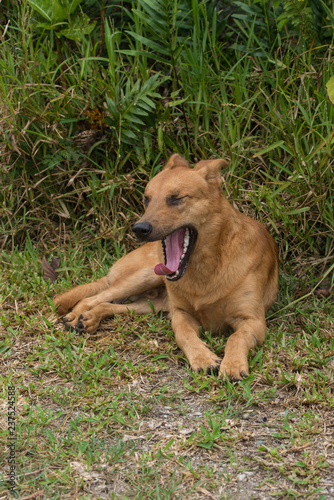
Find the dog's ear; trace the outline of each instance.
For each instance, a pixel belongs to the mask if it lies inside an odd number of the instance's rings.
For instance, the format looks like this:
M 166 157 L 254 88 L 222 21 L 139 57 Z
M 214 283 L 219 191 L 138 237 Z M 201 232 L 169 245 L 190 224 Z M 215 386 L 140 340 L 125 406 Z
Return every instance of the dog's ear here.
M 163 169 L 164 170 L 171 169 L 179 167 L 183 167 L 190 168 L 190 165 L 187 160 L 186 160 L 178 154 L 173 154 L 169 159 L 166 165 Z
M 204 177 L 207 182 L 221 183 L 220 177 L 220 173 L 221 169 L 228 166 L 228 162 L 222 159 L 217 159 L 213 160 L 203 160 L 197 163 L 194 168 L 200 174 Z

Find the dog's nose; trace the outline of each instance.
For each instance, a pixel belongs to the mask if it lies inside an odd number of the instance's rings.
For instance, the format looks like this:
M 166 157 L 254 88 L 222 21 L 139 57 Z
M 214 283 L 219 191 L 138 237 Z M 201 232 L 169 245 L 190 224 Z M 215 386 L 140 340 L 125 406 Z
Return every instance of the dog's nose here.
M 152 225 L 147 222 L 139 222 L 134 225 L 132 229 L 138 239 L 142 241 L 146 239 L 149 236 L 153 229 Z

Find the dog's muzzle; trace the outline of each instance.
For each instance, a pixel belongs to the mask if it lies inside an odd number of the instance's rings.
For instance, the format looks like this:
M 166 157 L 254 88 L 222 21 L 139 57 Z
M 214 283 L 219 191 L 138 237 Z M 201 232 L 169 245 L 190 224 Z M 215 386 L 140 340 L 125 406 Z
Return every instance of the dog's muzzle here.
M 146 222 L 139 222 L 134 225 L 132 229 L 135 235 L 139 241 L 146 241 L 153 229 L 152 225 L 150 223 Z

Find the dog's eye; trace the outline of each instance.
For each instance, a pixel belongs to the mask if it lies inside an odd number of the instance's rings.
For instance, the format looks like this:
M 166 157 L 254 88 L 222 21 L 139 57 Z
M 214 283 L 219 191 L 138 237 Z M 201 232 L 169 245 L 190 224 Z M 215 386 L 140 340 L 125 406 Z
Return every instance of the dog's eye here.
M 188 195 L 187 195 L 180 197 L 172 196 L 166 199 L 168 205 L 176 205 L 180 204 L 183 199 L 188 197 Z
M 143 203 L 145 207 L 147 207 L 149 203 L 150 200 L 149 199 L 147 196 L 144 196 L 143 199 Z

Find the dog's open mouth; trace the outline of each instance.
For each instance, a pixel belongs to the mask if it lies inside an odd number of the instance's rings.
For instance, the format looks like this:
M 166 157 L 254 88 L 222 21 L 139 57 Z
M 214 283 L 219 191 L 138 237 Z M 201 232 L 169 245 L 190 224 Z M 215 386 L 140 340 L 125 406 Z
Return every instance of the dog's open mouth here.
M 165 263 L 160 263 L 155 266 L 154 271 L 157 275 L 164 275 L 169 281 L 176 281 L 182 277 L 188 265 L 190 256 L 194 247 L 197 237 L 197 231 L 190 227 L 183 227 L 168 235 L 167 237 L 162 240 L 162 244 L 164 253 Z

